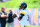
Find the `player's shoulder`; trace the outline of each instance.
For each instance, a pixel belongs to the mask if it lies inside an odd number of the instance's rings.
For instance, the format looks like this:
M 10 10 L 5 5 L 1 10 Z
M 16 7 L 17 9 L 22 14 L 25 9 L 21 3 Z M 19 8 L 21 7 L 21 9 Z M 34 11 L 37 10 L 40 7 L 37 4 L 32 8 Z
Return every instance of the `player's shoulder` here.
M 3 13 L 1 10 L 0 13 Z
M 24 11 L 26 15 L 29 14 L 28 9 L 25 9 Z
M 24 14 L 25 16 L 25 11 L 20 11 L 20 14 Z

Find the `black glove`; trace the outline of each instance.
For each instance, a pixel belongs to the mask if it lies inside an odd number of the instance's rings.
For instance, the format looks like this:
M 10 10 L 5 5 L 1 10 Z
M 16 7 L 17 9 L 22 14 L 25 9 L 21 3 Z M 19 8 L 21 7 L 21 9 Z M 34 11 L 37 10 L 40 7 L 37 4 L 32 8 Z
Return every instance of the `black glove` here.
M 13 18 L 17 17 L 15 14 L 12 16 Z

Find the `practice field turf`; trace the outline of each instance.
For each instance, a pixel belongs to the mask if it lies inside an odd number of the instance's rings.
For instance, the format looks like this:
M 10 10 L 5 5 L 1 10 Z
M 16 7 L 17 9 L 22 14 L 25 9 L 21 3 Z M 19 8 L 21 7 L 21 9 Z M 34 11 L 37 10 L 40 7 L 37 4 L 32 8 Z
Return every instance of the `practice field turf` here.
M 7 8 L 19 8 L 20 3 L 22 2 L 26 2 L 27 4 L 27 8 L 40 8 L 40 0 L 10 0 L 12 1 L 3 2 L 1 3 L 0 1 L 0 7 L 5 6 Z
M 31 25 L 30 27 L 40 27 L 40 26 Z
M 40 26 L 31 25 L 30 27 L 40 27 Z M 15 26 L 13 27 L 17 27 L 19 26 Z M 6 27 L 7 27 L 7 26 L 6 25 Z

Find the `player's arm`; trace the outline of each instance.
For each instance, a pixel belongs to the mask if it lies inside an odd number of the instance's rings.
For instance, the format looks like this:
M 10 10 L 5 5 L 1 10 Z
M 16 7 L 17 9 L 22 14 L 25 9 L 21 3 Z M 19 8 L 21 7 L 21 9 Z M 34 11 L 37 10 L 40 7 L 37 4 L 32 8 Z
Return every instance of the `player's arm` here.
M 18 18 L 19 21 L 22 19 L 25 14 L 24 10 L 23 12 L 22 10 L 20 13 L 20 17 L 18 14 L 16 14 Z
M 20 15 L 18 19 L 20 21 L 23 17 L 25 15 L 21 14 Z

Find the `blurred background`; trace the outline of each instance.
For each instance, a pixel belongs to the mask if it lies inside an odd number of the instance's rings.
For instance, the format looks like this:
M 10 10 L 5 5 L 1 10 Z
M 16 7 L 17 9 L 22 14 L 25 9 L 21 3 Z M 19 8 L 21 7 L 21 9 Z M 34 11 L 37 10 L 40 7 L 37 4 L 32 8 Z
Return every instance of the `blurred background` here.
M 12 10 L 16 10 L 13 12 L 18 11 L 18 8 L 19 8 L 20 3 L 25 2 L 27 3 L 27 10 L 28 10 L 28 12 L 30 13 L 30 20 L 29 23 L 30 23 L 30 27 L 40 27 L 40 0 L 0 0 L 0 10 L 2 6 L 5 6 L 6 7 L 6 11 L 8 13 L 9 8 L 12 8 Z M 17 20 L 17 18 L 14 19 L 14 27 L 19 27 L 20 26 L 19 21 Z M 7 27 L 7 24 L 6 27 Z M 1 10 L 0 11 L 1 11 Z M 16 19 L 16 20 L 15 19 Z
M 28 7 L 26 8 L 40 8 L 40 0 L 0 0 L 0 7 L 5 6 L 7 8 L 19 8 L 20 3 L 25 2 L 26 2 Z

